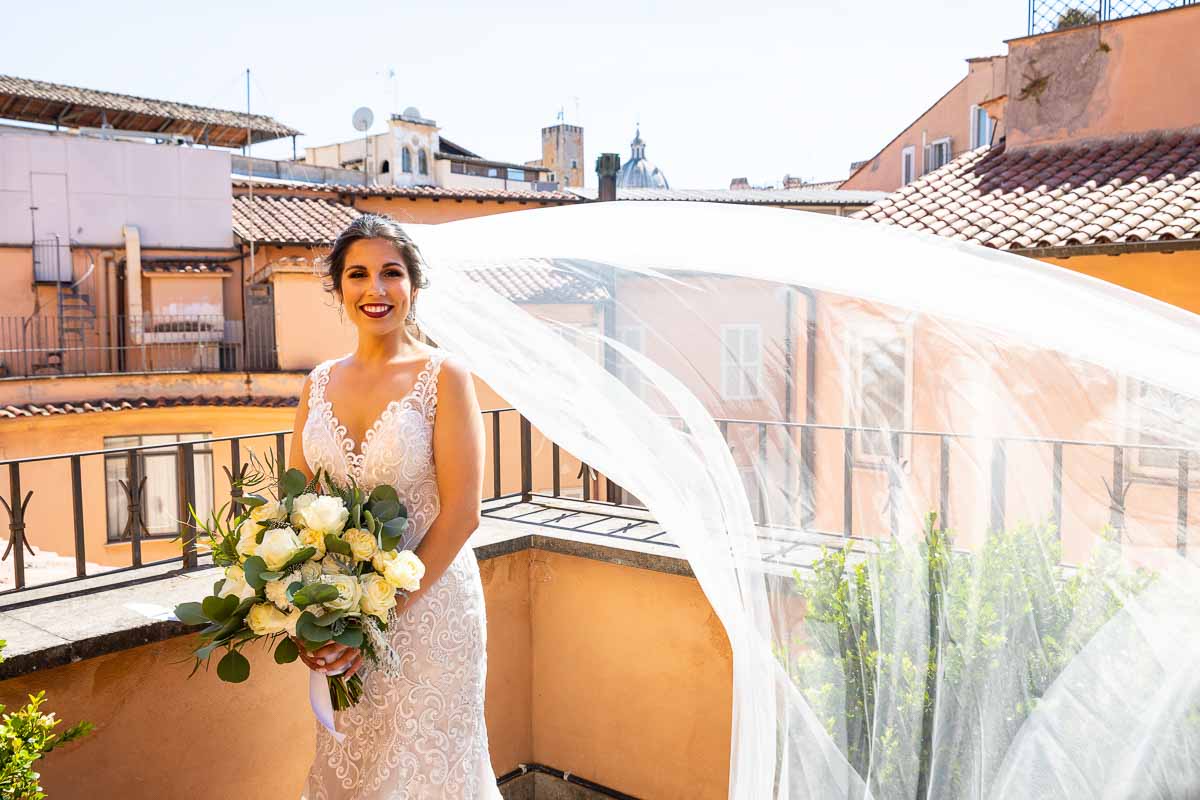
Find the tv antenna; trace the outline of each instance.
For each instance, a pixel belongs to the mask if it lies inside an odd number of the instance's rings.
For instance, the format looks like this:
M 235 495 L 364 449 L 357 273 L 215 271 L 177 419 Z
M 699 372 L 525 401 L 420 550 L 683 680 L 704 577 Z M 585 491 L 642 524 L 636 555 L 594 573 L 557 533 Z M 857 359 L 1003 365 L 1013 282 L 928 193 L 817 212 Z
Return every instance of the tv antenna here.
M 374 116 L 372 110 L 368 107 L 364 106 L 359 108 L 353 113 L 352 122 L 354 128 L 364 134 L 363 172 L 366 179 L 366 183 L 370 184 L 370 179 L 368 167 L 368 160 L 369 138 L 368 132 L 374 121 Z

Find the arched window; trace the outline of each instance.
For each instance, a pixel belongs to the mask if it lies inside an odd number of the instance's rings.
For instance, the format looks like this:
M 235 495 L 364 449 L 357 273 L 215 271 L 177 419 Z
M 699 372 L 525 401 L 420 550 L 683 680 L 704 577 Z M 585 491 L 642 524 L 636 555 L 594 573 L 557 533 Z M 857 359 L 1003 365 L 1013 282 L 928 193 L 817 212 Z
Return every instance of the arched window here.
M 402 171 L 405 173 L 412 173 L 412 162 L 410 150 L 406 146 L 402 148 L 401 162 L 402 160 Z
M 382 175 L 390 172 L 390 165 L 389 161 L 385 159 L 382 162 L 380 171 Z
M 423 175 L 428 175 L 428 163 L 426 151 L 422 148 L 418 153 L 419 174 Z

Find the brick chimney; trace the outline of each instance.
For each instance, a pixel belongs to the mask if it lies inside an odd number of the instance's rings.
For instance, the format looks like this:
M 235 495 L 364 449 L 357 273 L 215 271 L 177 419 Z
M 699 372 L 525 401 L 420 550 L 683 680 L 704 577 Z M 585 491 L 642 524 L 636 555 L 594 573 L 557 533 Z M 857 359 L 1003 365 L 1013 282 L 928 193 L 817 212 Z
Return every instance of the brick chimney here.
M 617 199 L 616 182 L 621 166 L 620 155 L 615 153 L 603 153 L 597 158 L 596 169 L 599 180 L 599 191 L 598 200 L 603 201 L 612 201 Z

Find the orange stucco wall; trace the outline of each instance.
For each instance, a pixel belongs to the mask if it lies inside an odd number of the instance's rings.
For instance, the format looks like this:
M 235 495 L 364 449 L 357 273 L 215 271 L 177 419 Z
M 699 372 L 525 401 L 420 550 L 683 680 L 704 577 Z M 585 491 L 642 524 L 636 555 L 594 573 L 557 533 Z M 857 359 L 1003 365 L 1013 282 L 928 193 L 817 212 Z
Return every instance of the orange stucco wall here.
M 1195 54 L 1200 35 L 1200 7 L 1186 7 L 1011 41 L 1007 68 L 1009 91 L 1006 113 L 1009 147 L 1050 144 L 1070 139 L 1081 140 L 1195 127 L 1199 121 L 1194 100 L 1200 93 L 1200 63 Z
M 731 715 L 731 659 L 728 640 L 694 579 L 535 550 L 481 562 L 488 621 L 488 679 L 485 706 L 493 767 L 497 776 L 531 760 L 557 767 L 643 798 L 725 798 L 727 793 Z M 243 685 L 221 684 L 212 670 L 186 679 L 193 637 L 183 637 L 0 682 L 0 702 L 14 706 L 30 692 L 47 690 L 47 707 L 69 721 L 88 719 L 98 726 L 93 735 L 53 753 L 39 764 L 49 796 L 63 800 L 120 797 L 196 798 L 205 797 L 298 797 L 313 751 L 313 723 L 307 702 L 307 678 L 302 664 L 278 667 L 265 650 L 251 647 L 251 678 Z M 237 756 L 212 769 L 196 743 L 237 742 Z
M 1076 256 L 1068 258 L 1043 258 L 1046 262 L 1116 284 L 1195 313 L 1200 313 L 1200 250 L 1181 250 L 1171 253 L 1129 253 L 1116 256 L 1104 255 Z
M 847 179 L 841 189 L 892 191 L 902 186 L 902 150 L 911 146 L 914 150 L 914 178 L 925 173 L 923 145 L 950 136 L 953 157 L 970 150 L 971 121 L 970 108 L 1004 93 L 1004 56 L 988 59 L 974 59 L 968 62 L 968 74 L 890 142 L 877 154 Z

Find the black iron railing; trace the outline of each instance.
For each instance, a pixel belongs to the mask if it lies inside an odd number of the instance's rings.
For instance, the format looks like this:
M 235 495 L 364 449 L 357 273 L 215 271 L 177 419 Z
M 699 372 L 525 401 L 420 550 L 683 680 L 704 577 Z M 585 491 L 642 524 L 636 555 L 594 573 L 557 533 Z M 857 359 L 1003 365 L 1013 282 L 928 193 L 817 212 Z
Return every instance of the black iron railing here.
M 1199 0 L 1030 0 L 1028 10 L 1028 34 L 1033 35 L 1071 28 L 1195 4 Z
M 1193 459 L 1200 466 L 1200 453 L 1182 447 L 1029 437 L 991 438 L 935 431 L 896 431 L 828 425 L 725 418 L 716 421 L 738 464 L 745 464 L 746 490 L 756 524 L 850 540 L 898 533 L 906 514 L 936 510 L 948 527 L 969 522 L 953 503 L 965 497 L 971 508 L 987 508 L 987 528 L 1003 530 L 1011 515 L 1029 516 L 1029 506 L 1008 495 L 1016 474 L 1023 491 L 1044 482 L 1037 516 L 1064 529 L 1064 485 L 1073 492 L 1072 509 L 1087 505 L 1092 519 L 1101 514 L 1119 539 L 1129 517 L 1153 508 L 1155 529 L 1174 527 L 1176 551 L 1188 552 L 1189 514 Z M 273 432 L 160 443 L 0 461 L 0 505 L 8 515 L 9 540 L 1 561 L 11 560 L 11 576 L 0 596 L 33 588 L 26 577 L 27 556 L 49 550 L 71 565 L 67 572 L 35 586 L 55 586 L 119 572 L 168 565 L 190 570 L 201 562 L 193 528 L 183 522 L 197 503 L 200 482 L 222 483 L 241 476 L 251 455 L 285 464 L 290 431 Z M 669 540 L 634 496 L 539 433 L 513 408 L 483 411 L 487 441 L 485 498 L 491 510 L 529 505 L 506 518 L 573 530 L 561 513 L 539 514 L 537 507 L 578 500 L 602 512 L 572 511 L 586 525 L 603 516 L 612 524 L 583 531 L 616 539 Z M 148 535 L 145 522 L 149 502 L 145 458 L 174 452 L 173 505 L 177 527 L 167 537 Z M 105 505 L 120 503 L 124 523 L 114 541 L 109 508 L 97 509 L 97 484 L 105 484 Z M 919 484 L 930 508 L 904 509 L 901 501 Z M 103 464 L 123 460 L 119 492 L 113 492 Z M 92 563 L 92 549 L 103 549 L 107 563 Z M 1130 489 L 1138 484 L 1137 506 L 1131 513 Z M 212 504 L 218 507 L 230 496 L 217 493 Z M 198 474 L 196 463 L 207 464 L 210 474 Z M 195 459 L 200 449 L 208 456 L 206 462 Z
M 0 377 L 28 377 L 42 375 L 81 375 L 142 372 L 205 372 L 274 370 L 278 367 L 274 342 L 249 333 L 242 320 L 229 319 L 221 315 L 141 315 L 131 317 L 93 314 L 86 306 L 68 308 L 69 316 L 0 317 Z

